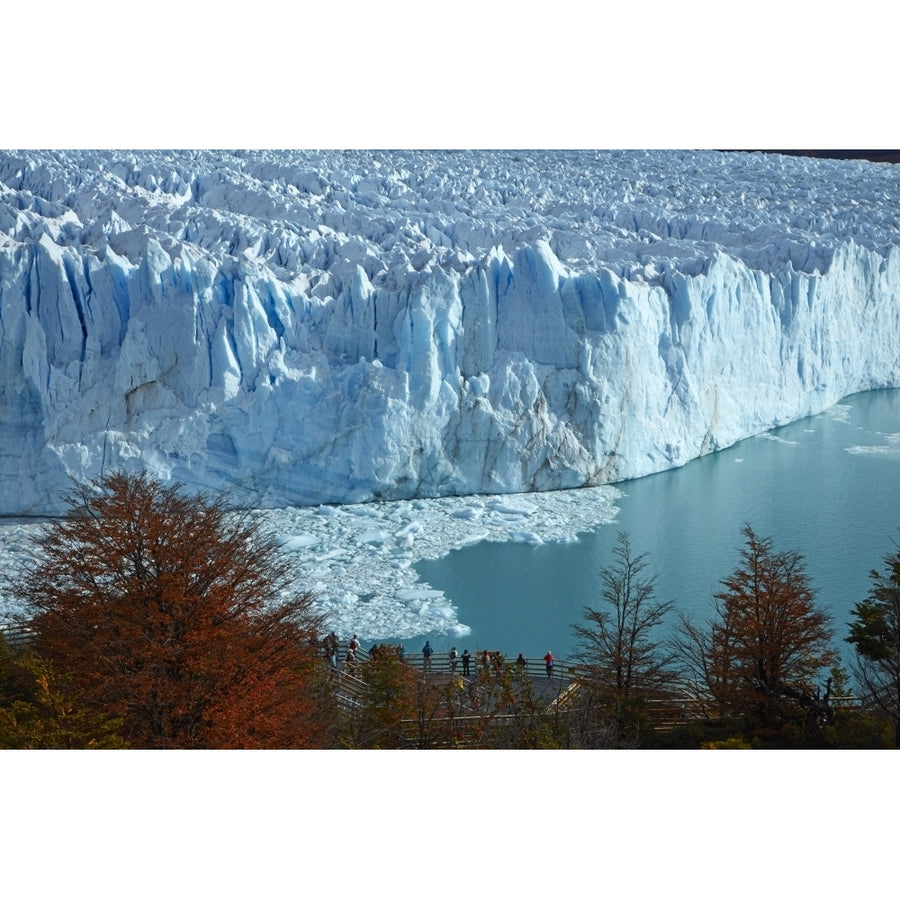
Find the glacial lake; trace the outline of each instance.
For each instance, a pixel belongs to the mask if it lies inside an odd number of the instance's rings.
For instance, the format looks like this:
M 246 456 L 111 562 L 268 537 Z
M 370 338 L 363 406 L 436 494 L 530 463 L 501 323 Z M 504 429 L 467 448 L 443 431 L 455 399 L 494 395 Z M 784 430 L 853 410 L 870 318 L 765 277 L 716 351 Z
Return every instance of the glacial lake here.
M 557 658 L 570 658 L 577 649 L 571 626 L 582 621 L 585 606 L 597 604 L 602 569 L 613 565 L 618 532 L 628 533 L 633 553 L 647 553 L 645 574 L 655 576 L 657 598 L 676 604 L 665 630 L 675 627 L 679 612 L 693 620 L 708 618 L 719 583 L 738 567 L 744 540 L 740 529 L 748 523 L 758 536 L 772 538 L 774 551 L 799 551 L 819 604 L 832 615 L 836 645 L 847 664 L 853 651 L 845 642 L 852 606 L 868 594 L 870 570 L 880 568 L 900 536 L 900 389 L 855 394 L 822 414 L 773 430 L 673 470 L 616 485 L 622 490 L 616 522 L 579 535 L 577 542 L 532 544 L 482 542 L 453 551 L 439 559 L 415 564 L 420 579 L 443 591 L 459 611 L 459 620 L 472 628 L 469 636 L 457 641 L 442 635 L 430 635 L 435 648 L 493 648 L 540 658 L 549 648 Z M 418 651 L 419 639 L 404 643 Z

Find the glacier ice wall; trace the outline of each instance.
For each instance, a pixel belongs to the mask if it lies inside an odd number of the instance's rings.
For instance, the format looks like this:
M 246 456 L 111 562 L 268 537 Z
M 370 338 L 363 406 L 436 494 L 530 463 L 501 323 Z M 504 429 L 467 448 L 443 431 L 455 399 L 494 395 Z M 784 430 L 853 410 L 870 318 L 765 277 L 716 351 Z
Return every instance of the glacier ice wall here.
M 674 467 L 760 431 L 821 411 L 852 392 L 900 385 L 899 171 L 887 165 L 740 154 L 660 152 L 558 153 L 137 153 L 0 152 L 0 514 L 56 512 L 71 480 L 142 465 L 161 478 L 228 493 L 239 503 L 270 506 L 549 490 L 612 482 Z

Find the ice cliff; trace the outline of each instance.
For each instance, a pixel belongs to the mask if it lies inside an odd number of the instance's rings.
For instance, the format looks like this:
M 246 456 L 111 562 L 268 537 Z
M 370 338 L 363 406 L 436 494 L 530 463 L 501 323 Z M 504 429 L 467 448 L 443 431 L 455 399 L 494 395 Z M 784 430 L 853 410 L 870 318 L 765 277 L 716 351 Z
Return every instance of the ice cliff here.
M 854 392 L 900 385 L 900 170 L 886 164 L 716 152 L 100 152 L 0 151 L 0 514 L 53 513 L 72 480 L 141 465 L 162 478 L 230 493 L 238 503 L 270 506 L 549 490 L 617 481 L 673 467 L 770 427 L 816 413 Z

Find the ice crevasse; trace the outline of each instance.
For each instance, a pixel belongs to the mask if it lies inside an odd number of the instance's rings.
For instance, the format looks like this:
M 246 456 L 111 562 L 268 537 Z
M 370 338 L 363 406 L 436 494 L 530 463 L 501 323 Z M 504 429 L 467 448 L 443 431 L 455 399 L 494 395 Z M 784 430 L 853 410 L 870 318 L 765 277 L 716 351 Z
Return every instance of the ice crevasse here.
M 646 237 L 647 217 L 609 214 L 609 233 L 627 232 L 646 249 L 625 264 L 620 247 L 605 261 L 597 243 L 588 261 L 556 230 L 540 180 L 530 188 L 544 210 L 531 230 L 522 227 L 521 198 L 512 235 L 490 224 L 474 240 L 437 202 L 450 188 L 443 182 L 417 190 L 433 219 L 406 214 L 403 253 L 382 235 L 392 180 L 348 183 L 338 201 L 320 174 L 323 160 L 277 161 L 276 172 L 308 173 L 290 183 L 307 201 L 311 222 L 297 226 L 277 178 L 261 183 L 265 160 L 241 162 L 244 179 L 255 178 L 251 205 L 236 183 L 218 192 L 200 175 L 210 160 L 131 159 L 118 174 L 105 156 L 103 204 L 94 183 L 55 179 L 49 162 L 6 154 L 0 175 L 0 515 L 55 513 L 72 481 L 141 466 L 162 479 L 229 494 L 238 503 L 271 507 L 488 493 L 543 491 L 615 482 L 671 468 L 777 425 L 820 412 L 853 392 L 900 385 L 900 252 L 889 224 L 859 234 L 806 233 L 800 259 L 796 243 L 767 232 L 765 257 L 733 248 L 736 230 L 704 229 L 686 262 L 683 243 L 670 238 L 675 214 L 662 204 L 656 219 L 658 250 Z M 887 178 L 881 204 L 890 207 L 894 175 Z M 175 172 L 168 187 L 146 172 Z M 580 208 L 593 210 L 600 201 L 591 195 Z M 360 203 L 376 210 L 370 219 L 359 214 Z M 272 232 L 287 233 L 294 232 L 275 247 Z M 665 165 L 666 154 L 646 158 Z

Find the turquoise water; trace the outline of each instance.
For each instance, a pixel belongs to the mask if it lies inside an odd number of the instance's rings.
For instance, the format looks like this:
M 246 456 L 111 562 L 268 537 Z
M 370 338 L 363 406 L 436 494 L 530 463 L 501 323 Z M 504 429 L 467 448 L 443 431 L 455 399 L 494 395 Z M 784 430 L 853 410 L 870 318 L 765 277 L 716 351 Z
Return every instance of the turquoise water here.
M 832 615 L 837 645 L 848 662 L 850 647 L 844 642 L 852 606 L 867 594 L 870 575 L 900 538 L 900 389 L 857 394 L 825 413 L 751 439 L 677 469 L 618 485 L 624 492 L 616 522 L 579 536 L 578 542 L 534 546 L 514 543 L 481 543 L 457 550 L 438 560 L 419 563 L 415 568 L 422 579 L 445 593 L 459 609 L 459 620 L 472 628 L 471 635 L 454 644 L 541 657 L 549 648 L 559 659 L 573 655 L 576 646 L 571 627 L 581 621 L 584 607 L 595 603 L 601 570 L 615 563 L 612 554 L 618 532 L 628 532 L 634 553 L 647 553 L 647 575 L 655 575 L 658 599 L 674 601 L 675 609 L 667 627 L 673 628 L 679 611 L 693 620 L 707 617 L 720 582 L 740 564 L 743 524 L 750 524 L 759 537 L 771 537 L 775 551 L 800 551 L 819 604 Z M 447 636 L 431 636 L 438 649 L 450 644 Z

